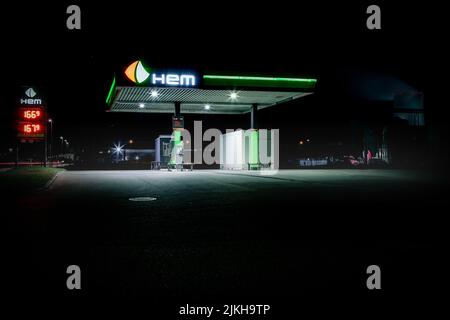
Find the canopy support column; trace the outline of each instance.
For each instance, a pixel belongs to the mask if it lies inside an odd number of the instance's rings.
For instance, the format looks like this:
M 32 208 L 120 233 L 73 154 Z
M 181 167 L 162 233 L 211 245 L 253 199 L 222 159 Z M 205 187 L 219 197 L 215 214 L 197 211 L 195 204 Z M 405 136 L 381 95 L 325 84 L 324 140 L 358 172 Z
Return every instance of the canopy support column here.
M 252 129 L 256 129 L 258 128 L 257 119 L 257 104 L 253 104 L 251 110 L 251 115 L 250 128 Z
M 170 167 L 177 169 L 183 169 L 183 150 L 182 133 L 182 129 L 174 127 L 174 121 L 172 121 L 172 130 L 173 130 L 171 142 L 171 159 L 169 163 Z M 173 118 L 179 118 L 181 113 L 181 102 L 174 102 L 174 113 Z
M 175 102 L 174 105 L 175 106 L 174 115 L 175 117 L 179 117 L 180 116 L 181 104 L 180 102 Z

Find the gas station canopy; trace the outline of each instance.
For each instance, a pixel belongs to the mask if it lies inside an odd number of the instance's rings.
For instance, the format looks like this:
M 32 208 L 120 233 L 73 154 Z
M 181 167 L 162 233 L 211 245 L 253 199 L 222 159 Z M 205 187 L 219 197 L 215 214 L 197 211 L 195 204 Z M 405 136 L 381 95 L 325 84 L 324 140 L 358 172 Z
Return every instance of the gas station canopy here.
M 260 110 L 261 109 L 304 96 L 311 93 L 272 91 L 253 91 L 243 90 L 236 92 L 237 96 L 234 102 L 230 101 L 230 90 L 214 90 L 191 88 L 157 88 L 157 97 L 151 96 L 156 88 L 126 87 L 119 87 L 117 97 L 112 106 L 110 111 L 123 112 L 173 113 L 173 103 L 176 101 L 181 103 L 181 113 L 200 113 L 223 114 L 243 114 L 251 111 L 252 105 L 256 104 Z
M 111 112 L 167 113 L 174 113 L 174 103 L 180 104 L 180 113 L 237 114 L 249 113 L 254 107 L 258 110 L 303 97 L 313 93 L 317 80 L 308 78 L 254 76 L 207 74 L 199 75 L 199 72 L 159 69 L 146 67 L 139 59 L 127 67 L 124 73 L 126 82 L 121 82 L 121 78 L 114 78 L 107 96 L 106 102 Z
M 163 162 L 162 155 L 157 156 L 155 162 L 156 167 L 160 168 L 165 165 L 169 168 L 182 169 L 185 164 L 193 166 L 192 161 L 186 161 L 182 132 L 184 132 L 184 119 L 183 114 L 241 114 L 250 113 L 250 121 L 248 134 L 244 135 L 241 130 L 220 136 L 221 157 L 219 162 L 222 169 L 258 169 L 264 166 L 274 169 L 278 167 L 277 152 L 273 149 L 277 139 L 276 130 L 270 130 L 270 135 L 266 135 L 260 138 L 257 117 L 258 110 L 294 100 L 313 93 L 317 80 L 311 78 L 281 77 L 254 75 L 237 75 L 210 73 L 202 73 L 190 70 L 172 70 L 151 68 L 139 59 L 130 64 L 119 77 L 115 75 L 106 98 L 106 102 L 111 112 L 156 113 L 167 113 L 172 114 L 172 127 L 173 133 L 165 145 L 170 147 L 161 147 L 158 138 L 155 144 L 159 150 L 170 150 Z M 270 161 L 262 163 L 260 156 L 260 143 L 268 148 L 270 156 Z

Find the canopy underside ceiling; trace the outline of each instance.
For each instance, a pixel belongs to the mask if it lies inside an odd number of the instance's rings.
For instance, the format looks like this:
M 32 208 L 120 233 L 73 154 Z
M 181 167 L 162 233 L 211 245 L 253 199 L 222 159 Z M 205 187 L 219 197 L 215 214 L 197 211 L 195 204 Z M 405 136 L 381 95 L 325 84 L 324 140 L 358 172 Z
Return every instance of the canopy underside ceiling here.
M 306 95 L 311 94 L 311 92 L 280 91 L 259 91 L 243 90 L 237 91 L 209 89 L 190 88 L 154 87 L 117 87 L 117 93 L 109 111 L 116 112 L 166 113 L 174 113 L 174 103 L 178 101 L 181 105 L 181 113 L 199 113 L 222 114 L 241 114 L 249 112 L 253 105 L 257 105 L 260 110 L 281 103 L 297 99 Z

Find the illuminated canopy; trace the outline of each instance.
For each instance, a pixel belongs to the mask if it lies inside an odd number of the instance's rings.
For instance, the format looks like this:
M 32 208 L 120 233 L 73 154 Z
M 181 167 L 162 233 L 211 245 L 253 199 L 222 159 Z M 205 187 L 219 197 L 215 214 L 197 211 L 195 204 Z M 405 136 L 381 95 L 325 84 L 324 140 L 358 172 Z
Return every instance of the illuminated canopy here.
M 205 74 L 200 75 L 196 72 L 182 70 L 178 71 L 163 69 L 157 69 L 146 66 L 140 61 L 134 61 L 124 71 L 126 81 L 122 82 L 114 77 L 106 98 L 106 102 L 112 112 L 168 113 L 174 113 L 174 103 L 180 103 L 181 113 L 237 114 L 248 113 L 255 104 L 258 109 L 262 109 L 299 98 L 313 93 L 317 80 L 312 78 L 294 77 L 276 77 L 270 76 Z
M 259 110 L 268 107 L 284 102 L 299 98 L 311 93 L 279 91 L 237 91 L 237 97 L 234 101 L 231 99 L 229 90 L 214 90 L 190 88 L 160 88 L 126 87 L 119 87 L 116 98 L 111 107 L 111 111 L 122 112 L 134 112 L 173 113 L 174 102 L 181 102 L 181 113 L 201 113 L 224 114 L 242 114 L 250 111 L 253 104 L 257 104 Z M 158 92 L 155 98 L 153 93 Z

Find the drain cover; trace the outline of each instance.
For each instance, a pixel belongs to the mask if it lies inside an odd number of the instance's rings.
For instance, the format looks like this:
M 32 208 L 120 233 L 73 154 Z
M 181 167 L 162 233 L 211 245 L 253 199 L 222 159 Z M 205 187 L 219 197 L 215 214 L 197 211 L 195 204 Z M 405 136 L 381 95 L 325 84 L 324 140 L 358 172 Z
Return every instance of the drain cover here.
M 154 197 L 153 197 L 133 197 L 128 199 L 131 201 L 140 202 L 145 202 L 154 201 L 158 199 Z

